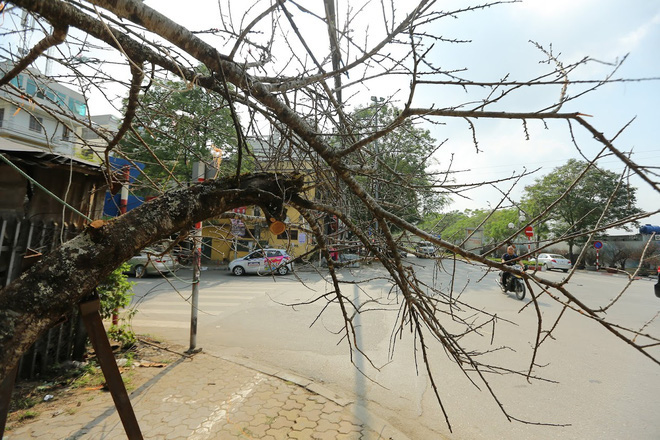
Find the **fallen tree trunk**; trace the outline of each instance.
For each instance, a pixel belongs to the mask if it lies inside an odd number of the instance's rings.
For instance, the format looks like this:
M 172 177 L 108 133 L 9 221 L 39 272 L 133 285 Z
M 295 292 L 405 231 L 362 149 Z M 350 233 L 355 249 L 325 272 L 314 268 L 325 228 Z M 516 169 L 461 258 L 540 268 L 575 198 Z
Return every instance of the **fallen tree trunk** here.
M 196 222 L 215 217 L 236 207 L 250 205 L 259 205 L 268 219 L 284 219 L 286 215 L 284 207 L 285 200 L 302 189 L 303 177 L 273 173 L 259 173 L 234 178 L 209 181 L 186 188 L 169 192 L 114 220 L 93 222 L 80 234 L 50 253 L 0 292 L 0 383 L 17 363 L 22 355 L 42 333 L 59 320 L 78 302 L 90 294 L 99 282 L 122 263 L 130 258 L 139 250 L 160 239 L 190 228 Z

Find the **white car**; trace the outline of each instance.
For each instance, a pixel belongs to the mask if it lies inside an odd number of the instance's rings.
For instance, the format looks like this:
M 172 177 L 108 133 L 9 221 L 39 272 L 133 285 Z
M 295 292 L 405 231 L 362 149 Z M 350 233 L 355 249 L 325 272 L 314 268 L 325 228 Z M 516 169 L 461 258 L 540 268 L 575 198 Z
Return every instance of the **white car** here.
M 417 244 L 416 249 L 418 253 L 418 258 L 430 258 L 435 257 L 436 249 L 432 243 L 424 241 Z
M 538 256 L 537 260 L 537 264 L 543 267 L 544 270 L 560 269 L 566 272 L 572 268 L 572 264 L 570 260 L 561 255 L 557 254 L 549 254 L 543 253 Z
M 281 275 L 285 275 L 289 272 L 293 270 L 294 263 L 292 262 L 293 258 L 283 249 L 258 249 L 244 257 L 236 259 L 230 262 L 228 268 L 233 274 L 238 276 L 249 273 L 266 274 L 274 272 Z
M 169 254 L 160 255 L 160 251 L 148 249 L 142 251 L 131 258 L 128 262 L 130 266 L 128 273 L 138 278 L 142 278 L 145 274 L 153 275 L 170 274 L 176 272 L 180 266 L 176 260 Z

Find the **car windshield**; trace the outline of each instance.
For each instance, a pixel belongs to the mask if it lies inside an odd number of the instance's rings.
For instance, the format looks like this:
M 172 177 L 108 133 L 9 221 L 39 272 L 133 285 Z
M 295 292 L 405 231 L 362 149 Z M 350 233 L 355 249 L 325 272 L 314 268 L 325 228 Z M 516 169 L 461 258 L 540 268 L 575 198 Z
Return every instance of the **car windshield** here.
M 260 251 L 256 251 L 250 254 L 245 258 L 250 259 L 262 258 L 263 256 L 262 251 L 258 250 Z

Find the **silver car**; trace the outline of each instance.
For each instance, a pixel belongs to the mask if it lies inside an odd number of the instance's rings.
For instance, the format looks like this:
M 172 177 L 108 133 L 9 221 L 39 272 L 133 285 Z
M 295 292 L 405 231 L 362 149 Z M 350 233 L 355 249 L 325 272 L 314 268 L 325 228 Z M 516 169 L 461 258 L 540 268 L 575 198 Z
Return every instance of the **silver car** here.
M 537 260 L 537 264 L 543 268 L 543 270 L 560 269 L 566 272 L 572 268 L 572 264 L 570 260 L 561 255 L 557 254 L 551 254 L 543 253 L 538 256 Z
M 430 258 L 435 257 L 436 249 L 432 243 L 424 241 L 417 244 L 416 250 L 418 254 L 418 258 Z
M 258 249 L 244 257 L 236 259 L 230 262 L 228 268 L 233 274 L 239 276 L 248 273 L 265 274 L 274 272 L 281 275 L 286 275 L 288 272 L 293 271 L 293 258 L 287 254 L 286 250 L 280 249 Z
M 169 254 L 160 255 L 157 251 L 147 250 L 143 250 L 128 261 L 130 268 L 128 272 L 137 278 L 141 278 L 146 274 L 150 274 L 154 275 L 159 274 L 167 274 L 174 273 L 180 267 L 178 262 Z

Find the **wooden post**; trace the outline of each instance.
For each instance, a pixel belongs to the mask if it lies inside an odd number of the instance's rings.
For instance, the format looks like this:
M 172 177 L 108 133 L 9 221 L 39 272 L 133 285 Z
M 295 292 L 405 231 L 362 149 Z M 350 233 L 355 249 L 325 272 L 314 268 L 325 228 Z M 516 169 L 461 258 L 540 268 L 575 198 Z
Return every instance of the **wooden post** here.
M 91 342 L 95 351 L 104 376 L 127 436 L 131 440 L 142 440 L 143 438 L 127 392 L 123 382 L 106 333 L 99 310 L 100 304 L 100 300 L 96 294 L 93 297 L 79 304 L 80 311 Z

